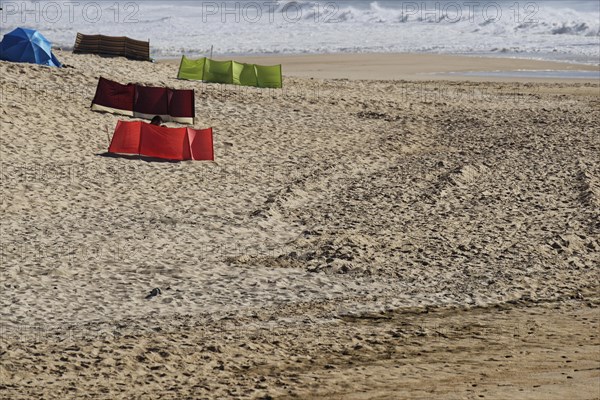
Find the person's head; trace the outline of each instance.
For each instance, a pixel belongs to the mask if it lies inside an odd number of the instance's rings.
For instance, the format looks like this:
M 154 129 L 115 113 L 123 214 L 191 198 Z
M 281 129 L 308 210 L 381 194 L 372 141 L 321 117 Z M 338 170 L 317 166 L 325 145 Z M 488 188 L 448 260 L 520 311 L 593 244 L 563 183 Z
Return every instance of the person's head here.
M 164 122 L 163 121 L 161 117 L 157 115 L 158 116 L 154 116 L 151 121 L 150 124 L 158 126 L 162 126 L 160 125 Z

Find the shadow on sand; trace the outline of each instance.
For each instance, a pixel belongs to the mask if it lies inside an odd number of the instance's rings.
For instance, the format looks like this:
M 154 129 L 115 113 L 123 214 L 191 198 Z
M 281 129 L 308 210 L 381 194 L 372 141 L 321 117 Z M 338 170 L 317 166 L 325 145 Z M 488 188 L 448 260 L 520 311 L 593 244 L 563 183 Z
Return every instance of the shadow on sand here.
M 95 155 L 97 156 L 111 158 L 123 158 L 133 160 L 139 160 L 149 162 L 166 163 L 175 164 L 183 162 L 188 160 L 180 161 L 182 160 L 170 160 L 158 158 L 150 157 L 140 155 L 136 155 L 118 154 L 105 152 L 103 153 L 99 153 Z

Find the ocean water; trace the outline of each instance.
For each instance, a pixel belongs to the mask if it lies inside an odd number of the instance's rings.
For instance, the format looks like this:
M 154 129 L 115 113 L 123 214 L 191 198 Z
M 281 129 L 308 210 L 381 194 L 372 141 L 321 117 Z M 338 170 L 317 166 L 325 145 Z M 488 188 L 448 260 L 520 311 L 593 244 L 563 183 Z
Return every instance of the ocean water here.
M 0 35 L 18 26 L 37 28 L 58 47 L 72 49 L 76 32 L 121 35 L 151 41 L 152 56 L 156 58 L 209 55 L 212 48 L 216 56 L 277 54 L 302 54 L 352 52 L 423 52 L 506 56 L 557 60 L 596 65 L 600 65 L 600 4 L 598 0 L 574 1 L 479 1 L 475 0 L 439 1 L 344 1 L 230 0 L 212 1 L 200 0 L 178 1 L 1 1 L 3 9 L 0 15 Z

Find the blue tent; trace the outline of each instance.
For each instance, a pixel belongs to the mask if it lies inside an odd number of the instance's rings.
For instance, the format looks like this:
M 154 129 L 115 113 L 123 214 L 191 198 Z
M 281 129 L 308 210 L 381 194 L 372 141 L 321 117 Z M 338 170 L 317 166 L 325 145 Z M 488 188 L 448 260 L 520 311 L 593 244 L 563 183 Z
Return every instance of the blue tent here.
M 42 34 L 35 30 L 18 27 L 10 33 L 5 34 L 3 39 L 0 43 L 0 60 L 16 62 L 24 62 L 52 66 L 61 67 L 61 64 L 52 53 L 51 48 L 51 44 Z

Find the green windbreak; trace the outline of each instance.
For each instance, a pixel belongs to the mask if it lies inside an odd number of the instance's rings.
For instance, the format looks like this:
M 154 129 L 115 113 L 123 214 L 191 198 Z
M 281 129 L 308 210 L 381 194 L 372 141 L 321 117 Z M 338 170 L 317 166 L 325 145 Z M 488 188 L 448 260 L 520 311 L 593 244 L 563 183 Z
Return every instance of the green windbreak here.
M 253 64 L 248 64 L 238 63 L 234 61 L 217 61 L 206 58 L 202 58 L 197 60 L 192 60 L 183 56 L 181 62 L 178 75 L 178 79 L 202 80 L 205 82 L 231 84 L 267 88 L 282 88 L 282 78 L 281 65 L 273 66 L 261 66 Z
M 256 65 L 256 72 L 258 84 L 259 87 L 268 88 L 282 88 L 282 77 L 281 66 L 262 66 Z
M 235 84 L 244 86 L 248 86 L 257 87 L 258 85 L 256 73 L 255 65 L 251 64 L 243 64 L 232 61 L 233 65 L 234 75 L 233 79 Z
M 233 66 L 231 61 L 217 61 L 206 59 L 205 64 L 204 71 L 203 80 L 207 82 L 229 84 L 233 84 Z
M 181 79 L 198 80 L 202 80 L 204 71 L 205 62 L 206 58 L 203 58 L 196 60 L 189 59 L 183 55 L 182 57 L 179 69 L 178 78 Z

